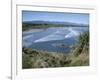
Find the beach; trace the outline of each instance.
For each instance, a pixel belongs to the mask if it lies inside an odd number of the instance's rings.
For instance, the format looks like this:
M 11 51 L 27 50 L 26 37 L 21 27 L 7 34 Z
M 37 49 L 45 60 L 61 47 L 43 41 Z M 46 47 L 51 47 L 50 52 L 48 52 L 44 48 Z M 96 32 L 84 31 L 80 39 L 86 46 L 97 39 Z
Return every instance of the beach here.
M 32 29 L 24 31 L 21 33 L 25 34 L 29 34 L 30 33 L 43 31 L 45 29 Z

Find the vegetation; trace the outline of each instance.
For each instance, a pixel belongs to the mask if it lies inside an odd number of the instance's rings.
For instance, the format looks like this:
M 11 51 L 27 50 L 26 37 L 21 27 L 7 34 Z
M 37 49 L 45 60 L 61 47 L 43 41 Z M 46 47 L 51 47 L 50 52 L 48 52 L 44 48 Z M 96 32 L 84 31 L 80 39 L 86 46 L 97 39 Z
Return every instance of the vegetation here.
M 22 23 L 22 27 L 24 27 L 22 29 L 23 31 L 31 29 L 37 29 L 42 28 L 55 27 L 63 27 L 67 26 L 68 28 L 68 26 L 75 27 L 79 27 L 77 26 L 81 27 L 79 26 L 84 27 L 88 27 L 88 25 L 83 26 L 85 25 L 71 25 L 67 24 L 69 25 L 65 24 L 45 24 L 47 23 L 42 24 L 38 24 L 26 23 Z
M 23 62 L 22 66 L 24 69 L 27 68 L 41 68 L 56 67 L 62 67 L 77 66 L 88 66 L 89 64 L 89 31 L 88 31 L 86 32 L 85 32 L 81 34 L 80 35 L 77 40 L 77 45 L 76 43 L 73 47 L 72 45 L 72 51 L 68 54 L 53 52 L 41 51 L 28 48 L 24 48 L 24 46 L 22 50 L 23 50 L 22 64 Z
M 76 49 L 73 51 L 76 56 L 77 56 L 83 52 L 85 51 L 89 51 L 89 31 L 88 31 L 86 32 L 85 32 L 81 34 L 80 35 L 77 40 Z
M 58 24 L 60 25 L 56 24 L 34 24 L 24 23 L 22 24 L 23 30 L 23 31 L 31 29 L 36 29 L 43 28 L 47 28 L 52 26 L 57 27 L 65 26 L 66 25 L 62 25 Z

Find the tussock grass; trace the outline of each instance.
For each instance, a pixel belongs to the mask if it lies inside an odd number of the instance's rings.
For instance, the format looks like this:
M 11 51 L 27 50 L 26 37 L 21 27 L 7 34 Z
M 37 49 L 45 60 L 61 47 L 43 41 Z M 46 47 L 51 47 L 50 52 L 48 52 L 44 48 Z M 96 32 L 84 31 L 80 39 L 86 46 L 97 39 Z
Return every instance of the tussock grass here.
M 56 67 L 62 67 L 77 66 L 88 66 L 89 64 L 89 56 L 88 52 L 86 53 L 82 53 L 78 56 L 76 58 L 75 54 L 67 54 L 52 52 L 40 51 L 32 50 L 33 53 L 29 54 L 28 54 L 24 52 L 23 53 L 23 68 L 41 68 Z M 37 53 L 34 53 L 35 52 Z

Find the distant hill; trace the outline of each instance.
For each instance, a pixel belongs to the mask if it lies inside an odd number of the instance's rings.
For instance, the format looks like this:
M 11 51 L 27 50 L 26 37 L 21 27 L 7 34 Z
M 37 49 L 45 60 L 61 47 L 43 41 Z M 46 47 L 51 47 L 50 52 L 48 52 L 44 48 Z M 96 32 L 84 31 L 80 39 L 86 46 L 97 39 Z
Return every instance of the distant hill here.
M 55 21 L 24 21 L 23 24 L 52 24 L 61 25 L 74 26 L 82 26 L 86 27 L 90 25 L 86 24 L 81 24 L 69 22 L 65 22 Z

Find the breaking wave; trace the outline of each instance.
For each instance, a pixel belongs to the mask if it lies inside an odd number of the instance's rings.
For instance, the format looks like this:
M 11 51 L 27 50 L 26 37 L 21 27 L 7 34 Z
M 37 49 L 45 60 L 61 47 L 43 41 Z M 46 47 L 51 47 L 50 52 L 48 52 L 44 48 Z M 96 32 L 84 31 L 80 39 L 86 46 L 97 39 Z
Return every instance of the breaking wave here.
M 71 28 L 69 28 L 65 29 L 67 28 L 63 29 L 65 28 L 58 30 L 51 34 L 52 35 L 47 35 L 47 36 L 34 41 L 35 43 L 38 42 L 42 42 L 54 40 L 62 40 L 63 39 L 72 37 L 77 36 L 80 34 L 79 32 Z
M 80 27 L 51 27 L 53 28 L 48 28 L 40 32 L 36 33 L 32 32 L 32 33 L 27 32 L 23 33 L 23 46 L 26 46 L 27 47 L 33 44 L 34 43 L 43 42 L 57 40 L 61 40 L 69 38 L 78 36 L 81 32 L 88 30 L 87 29 L 82 27 L 78 28 Z

